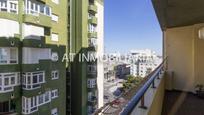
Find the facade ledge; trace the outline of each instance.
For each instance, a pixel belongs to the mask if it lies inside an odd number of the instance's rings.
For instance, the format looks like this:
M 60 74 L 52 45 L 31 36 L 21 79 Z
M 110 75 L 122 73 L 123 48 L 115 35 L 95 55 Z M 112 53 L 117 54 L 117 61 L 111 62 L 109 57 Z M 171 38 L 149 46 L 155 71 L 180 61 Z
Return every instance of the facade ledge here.
M 45 27 L 51 28 L 52 23 L 51 25 L 52 20 L 51 22 L 51 18 L 52 17 L 41 14 L 34 16 L 36 15 L 28 14 L 24 14 L 24 19 L 22 20 L 26 23 L 29 23 L 42 26 Z

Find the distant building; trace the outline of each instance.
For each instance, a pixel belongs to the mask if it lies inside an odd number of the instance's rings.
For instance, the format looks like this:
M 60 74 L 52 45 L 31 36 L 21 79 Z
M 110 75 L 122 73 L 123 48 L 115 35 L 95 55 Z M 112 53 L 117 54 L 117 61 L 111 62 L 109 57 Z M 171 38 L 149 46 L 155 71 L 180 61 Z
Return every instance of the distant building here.
M 116 77 L 122 79 L 126 78 L 127 75 L 130 75 L 130 65 L 126 64 L 120 64 L 116 66 L 115 67 L 116 73 Z
M 154 51 L 147 49 L 143 50 L 137 50 L 131 51 L 130 55 L 131 54 L 134 58 L 134 60 L 131 64 L 130 69 L 130 73 L 131 75 L 144 77 L 148 75 L 150 73 L 161 63 L 162 60 L 163 59 L 156 55 L 156 53 Z
M 109 81 L 114 80 L 116 75 L 115 76 L 116 73 L 114 69 L 114 64 L 110 63 L 106 62 L 108 63 L 104 63 L 104 81 Z

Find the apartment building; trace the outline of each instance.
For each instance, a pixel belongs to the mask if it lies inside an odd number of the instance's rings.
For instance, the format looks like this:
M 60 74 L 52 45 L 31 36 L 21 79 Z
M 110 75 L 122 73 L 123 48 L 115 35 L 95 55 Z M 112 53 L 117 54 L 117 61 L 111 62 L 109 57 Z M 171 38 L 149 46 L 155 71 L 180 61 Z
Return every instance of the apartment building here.
M 116 65 L 115 67 L 116 77 L 120 79 L 126 79 L 127 75 L 130 75 L 130 65 L 128 64 L 121 64 L 123 63 Z
M 133 50 L 130 52 L 130 56 L 131 55 L 134 57 L 132 62 L 131 65 L 130 69 L 131 71 L 131 75 L 144 77 L 148 75 L 150 73 L 161 63 L 162 59 L 155 54 L 157 53 L 153 51 L 148 49 L 144 49 L 146 50 Z
M 1 27 L 0 36 L 0 114 L 12 114 L 35 115 L 48 115 L 46 114 L 55 115 L 65 115 L 66 113 L 66 90 L 66 63 L 61 61 L 62 58 L 65 52 L 66 54 L 67 38 L 67 8 L 68 2 L 64 0 L 0 0 L 0 23 Z
M 76 115 L 89 115 L 94 113 L 97 108 L 103 107 L 103 82 L 104 76 L 103 67 L 103 63 L 97 59 L 94 61 L 79 61 L 79 57 L 83 54 L 94 53 L 99 54 L 103 54 L 103 36 L 103 15 L 104 11 L 103 0 L 70 0 L 70 53 L 76 54 L 73 62 L 71 62 L 71 68 L 70 72 L 71 78 L 71 96 L 70 94 L 71 100 L 71 114 Z

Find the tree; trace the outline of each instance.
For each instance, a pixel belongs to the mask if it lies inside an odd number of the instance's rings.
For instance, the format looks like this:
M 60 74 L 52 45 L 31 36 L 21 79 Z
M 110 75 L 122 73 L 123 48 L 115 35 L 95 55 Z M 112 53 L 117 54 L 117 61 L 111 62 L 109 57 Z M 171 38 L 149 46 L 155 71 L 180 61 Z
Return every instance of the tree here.
M 125 89 L 129 89 L 133 87 L 137 86 L 142 82 L 143 78 L 139 76 L 136 77 L 132 75 L 128 75 L 127 78 L 127 79 L 123 84 L 123 88 Z

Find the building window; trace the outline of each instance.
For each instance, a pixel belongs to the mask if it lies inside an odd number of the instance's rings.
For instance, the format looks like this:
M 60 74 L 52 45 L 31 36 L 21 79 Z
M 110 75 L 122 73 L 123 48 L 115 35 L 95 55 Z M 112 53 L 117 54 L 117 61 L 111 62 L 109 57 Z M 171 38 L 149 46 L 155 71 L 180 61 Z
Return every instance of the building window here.
M 88 74 L 96 74 L 97 70 L 97 66 L 95 65 L 88 65 Z
M 23 78 L 22 82 L 23 80 L 22 86 L 23 84 L 23 89 L 28 90 L 30 90 L 40 88 L 42 83 L 45 83 L 45 73 L 43 72 L 26 72 L 28 73 L 23 73 Z
M 59 78 L 59 71 L 57 70 L 53 71 L 52 71 L 51 75 L 53 81 L 54 80 Z
M 96 79 L 88 79 L 87 82 L 87 87 L 90 88 L 95 88 L 96 86 Z
M 18 62 L 18 53 L 17 48 L 0 48 L 0 64 L 17 64 Z
M 37 97 L 25 98 L 27 97 L 22 97 L 22 113 L 25 114 L 30 114 L 34 112 L 38 111 L 37 101 Z
M 54 89 L 56 90 L 52 90 L 51 94 L 51 98 L 54 99 L 58 97 L 59 95 L 58 89 Z
M 96 32 L 96 26 L 92 24 L 89 24 L 89 32 Z
M 20 80 L 20 74 L 16 72 L 17 73 L 0 73 L 0 93 L 6 92 L 10 92 L 14 90 L 14 87 L 20 85 L 19 78 Z
M 51 8 L 50 7 L 39 2 L 34 2 L 31 0 L 25 0 L 25 11 L 27 14 L 31 14 L 37 16 L 40 14 L 46 15 L 47 16 L 51 16 Z
M 52 21 L 58 22 L 59 17 L 57 15 L 53 14 L 52 15 Z
M 51 95 L 50 91 L 48 91 L 43 94 L 29 98 L 25 97 L 22 97 L 22 113 L 25 114 L 30 114 L 34 112 L 38 111 L 38 107 L 45 104 L 50 102 L 51 100 Z
M 55 33 L 52 33 L 51 38 L 52 41 L 58 41 L 59 37 L 59 35 Z
M 18 0 L 1 0 L 0 3 L 0 11 L 4 11 L 14 13 L 18 13 Z
M 58 110 L 59 109 L 55 108 L 51 110 L 51 115 L 58 115 Z
M 51 93 L 52 92 L 49 91 L 45 92 L 45 93 L 38 96 L 38 106 L 48 103 L 51 101 Z

